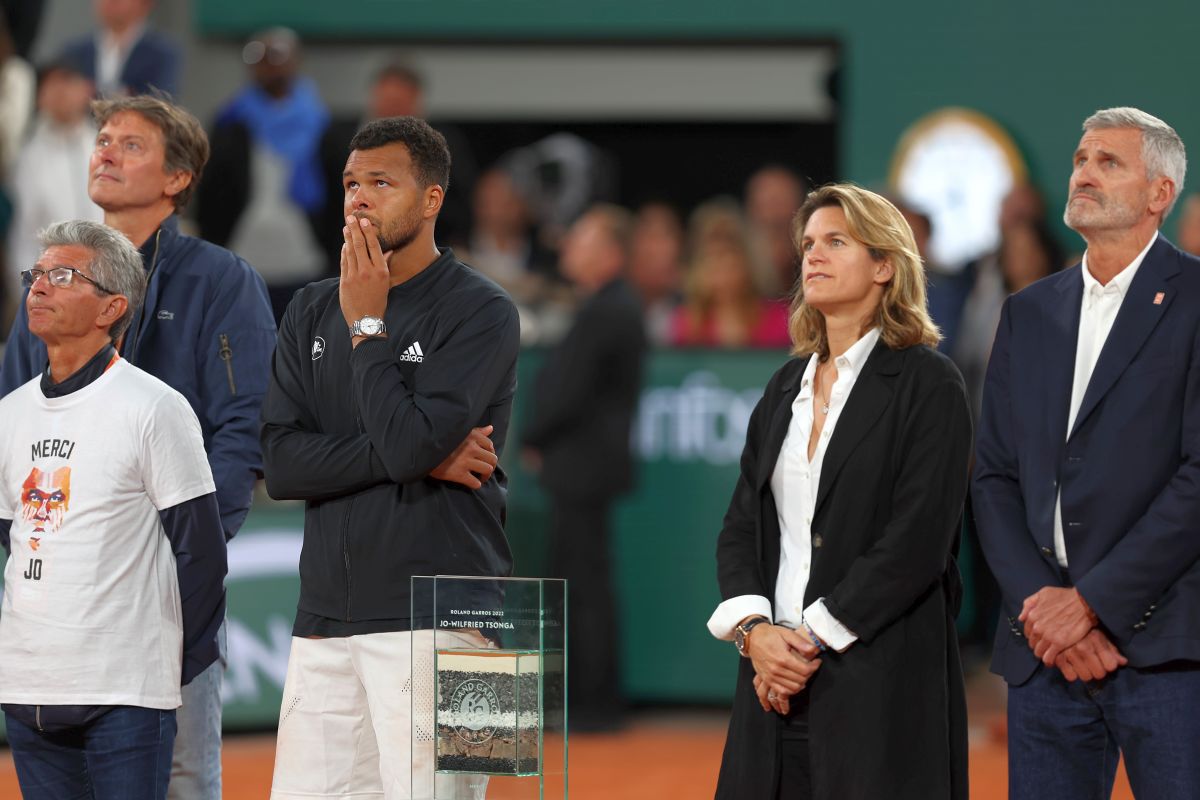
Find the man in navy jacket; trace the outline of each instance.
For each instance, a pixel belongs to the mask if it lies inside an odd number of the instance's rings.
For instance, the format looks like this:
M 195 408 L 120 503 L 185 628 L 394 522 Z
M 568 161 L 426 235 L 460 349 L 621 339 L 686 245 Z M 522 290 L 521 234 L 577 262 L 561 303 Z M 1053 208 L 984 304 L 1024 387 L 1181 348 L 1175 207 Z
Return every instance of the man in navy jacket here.
M 1182 189 L 1187 161 L 1179 135 L 1161 120 L 1134 108 L 1099 110 L 1087 120 L 1075 156 L 1064 220 L 1088 242 L 1083 263 L 1038 282 L 1010 298 L 1004 306 L 987 374 L 973 485 L 974 508 L 983 549 L 1002 589 L 1003 607 L 992 666 L 1009 684 L 1010 797 L 1017 798 L 1108 798 L 1121 753 L 1136 796 L 1189 799 L 1200 796 L 1200 713 L 1200 452 L 1200 261 L 1179 251 L 1157 232 Z
M 200 122 L 184 110 L 157 98 L 143 96 L 96 103 L 95 111 L 100 132 L 90 162 L 89 195 L 105 211 L 105 221 L 139 246 L 149 282 L 144 301 L 119 345 L 122 357 L 181 392 L 198 416 L 216 487 L 222 525 L 227 539 L 236 534 L 249 510 L 254 483 L 262 468 L 258 420 L 275 342 L 275 328 L 263 281 L 247 263 L 229 251 L 179 232 L 177 213 L 186 205 L 208 158 L 208 142 Z M 220 798 L 220 687 L 223 665 L 215 664 L 184 689 L 170 797 Z M 42 372 L 47 360 L 46 347 L 29 332 L 23 303 L 0 368 L 0 397 Z
M 62 56 L 95 82 L 98 94 L 105 96 L 133 95 L 147 93 L 156 89 L 171 95 L 177 92 L 182 59 L 178 45 L 149 26 L 148 19 L 154 0 L 98 0 L 95 4 L 98 26 L 95 33 L 68 43 L 64 48 Z

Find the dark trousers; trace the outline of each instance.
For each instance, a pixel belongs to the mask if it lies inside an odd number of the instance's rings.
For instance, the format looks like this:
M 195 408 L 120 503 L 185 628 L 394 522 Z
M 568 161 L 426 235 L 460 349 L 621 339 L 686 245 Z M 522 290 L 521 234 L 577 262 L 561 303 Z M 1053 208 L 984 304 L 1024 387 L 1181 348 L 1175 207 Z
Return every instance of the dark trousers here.
M 1182 800 L 1200 797 L 1200 664 L 1179 662 L 1143 670 L 1125 666 L 1098 682 L 1068 682 L 1057 669 L 1039 667 L 1031 679 L 1019 687 L 1010 686 L 1008 698 L 1009 780 L 1011 800 L 1110 800 L 1119 757 L 1123 754 L 1131 787 L 1137 800 Z
M 176 728 L 175 712 L 120 705 L 84 726 L 53 733 L 40 732 L 7 713 L 4 717 L 20 788 L 24 797 L 46 800 L 164 800 L 167 793 Z
M 568 579 L 568 672 L 569 724 L 578 729 L 610 727 L 619 723 L 623 712 L 623 700 L 620 687 L 615 595 L 611 571 L 609 519 L 612 499 L 584 500 L 554 496 L 551 500 L 550 576 Z
M 804 690 L 791 698 L 789 716 L 779 718 L 778 727 L 780 764 L 777 800 L 811 800 L 812 794 L 809 750 L 808 693 Z

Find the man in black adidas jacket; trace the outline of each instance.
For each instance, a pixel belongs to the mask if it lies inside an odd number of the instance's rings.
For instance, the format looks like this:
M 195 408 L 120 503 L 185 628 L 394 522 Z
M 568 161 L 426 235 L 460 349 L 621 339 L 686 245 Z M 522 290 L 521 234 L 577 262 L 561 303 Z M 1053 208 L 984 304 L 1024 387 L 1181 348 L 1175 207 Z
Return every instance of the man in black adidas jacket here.
M 514 391 L 520 328 L 515 307 L 503 290 L 434 245 L 434 226 L 446 189 L 450 156 L 443 138 L 420 119 L 403 117 L 370 122 L 354 137 L 344 175 L 346 221 L 340 278 L 314 283 L 296 293 L 284 316 L 263 415 L 262 438 L 268 490 L 274 497 L 306 500 L 300 596 L 279 729 L 272 798 L 375 793 L 406 798 L 410 789 L 410 699 L 403 687 L 413 648 L 422 648 L 420 621 L 410 621 L 410 576 L 442 574 L 504 576 L 511 572 L 511 556 L 503 530 L 507 479 L 486 451 L 489 434 L 498 455 L 505 442 Z M 454 472 L 465 460 L 482 481 Z M 433 769 L 414 764 L 412 774 L 432 778 Z

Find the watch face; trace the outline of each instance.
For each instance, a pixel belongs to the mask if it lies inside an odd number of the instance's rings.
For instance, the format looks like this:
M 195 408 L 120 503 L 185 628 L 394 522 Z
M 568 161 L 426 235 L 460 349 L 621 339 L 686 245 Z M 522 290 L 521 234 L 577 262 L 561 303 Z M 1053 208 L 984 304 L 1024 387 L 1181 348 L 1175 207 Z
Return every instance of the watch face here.
M 364 317 L 359 322 L 359 329 L 363 335 L 372 336 L 380 334 L 383 329 L 383 323 L 381 319 L 373 317 Z

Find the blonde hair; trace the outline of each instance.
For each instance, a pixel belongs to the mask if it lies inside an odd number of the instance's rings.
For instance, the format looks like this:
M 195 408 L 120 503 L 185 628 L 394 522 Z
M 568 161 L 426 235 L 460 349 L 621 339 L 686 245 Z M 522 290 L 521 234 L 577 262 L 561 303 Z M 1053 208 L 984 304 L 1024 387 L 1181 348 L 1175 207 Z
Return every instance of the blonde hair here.
M 884 197 L 850 183 L 824 185 L 810 193 L 793 219 L 792 236 L 798 252 L 803 255 L 801 244 L 807 223 L 818 208 L 840 207 L 846 217 L 847 233 L 866 248 L 875 261 L 889 260 L 893 267 L 893 275 L 885 287 L 871 327 L 880 327 L 882 341 L 891 349 L 900 349 L 921 344 L 935 347 L 942 337 L 928 313 L 926 305 L 926 276 L 911 229 L 899 210 Z M 795 355 L 817 354 L 823 361 L 829 354 L 829 346 L 823 313 L 805 303 L 802 278 L 797 283 L 789 318 L 789 330 Z
M 769 261 L 765 259 L 737 201 L 729 196 L 719 196 L 703 203 L 694 210 L 688 220 L 687 243 L 689 261 L 695 262 L 707 255 L 706 251 L 716 246 L 729 246 L 744 252 L 756 294 L 764 296 L 775 295 L 774 279 Z
M 752 257 L 746 242 L 729 240 L 711 242 L 701 250 L 690 266 L 690 271 L 685 282 L 685 313 L 688 335 L 695 344 L 702 343 L 717 306 L 717 297 L 708 285 L 708 277 L 717 260 L 730 257 L 741 264 L 743 284 L 736 296 L 723 298 L 732 302 L 741 332 L 730 340 L 718 343 L 727 346 L 737 346 L 748 340 L 762 313 L 762 300 L 755 286 L 752 263 Z

